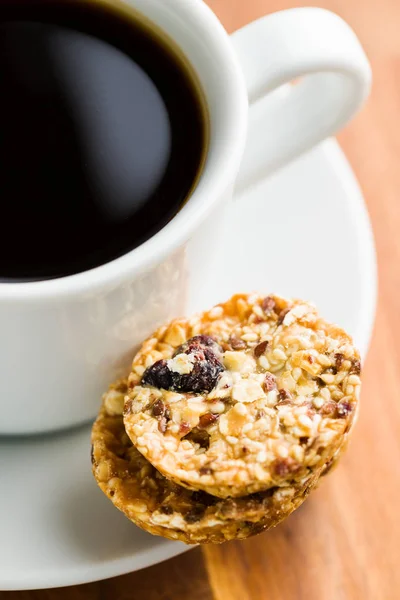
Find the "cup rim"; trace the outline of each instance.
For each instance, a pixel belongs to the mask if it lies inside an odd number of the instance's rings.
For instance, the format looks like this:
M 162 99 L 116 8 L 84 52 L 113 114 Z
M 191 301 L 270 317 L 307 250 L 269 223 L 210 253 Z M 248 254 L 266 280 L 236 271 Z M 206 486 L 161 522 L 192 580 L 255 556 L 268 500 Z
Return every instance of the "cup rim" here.
M 157 233 L 137 247 L 118 258 L 94 268 L 75 274 L 59 278 L 26 282 L 0 282 L 0 302 L 6 300 L 20 301 L 53 300 L 94 293 L 106 288 L 111 289 L 131 279 L 160 262 L 160 258 L 165 257 L 184 244 L 194 231 L 207 217 L 229 186 L 233 184 L 237 175 L 246 140 L 248 100 L 243 75 L 228 34 L 212 10 L 201 0 L 169 0 L 169 4 L 179 11 L 180 18 L 196 26 L 213 57 L 213 63 L 218 62 L 227 74 L 224 84 L 218 92 L 220 96 L 218 100 L 223 106 L 223 122 L 218 124 L 218 139 L 211 139 L 208 154 L 213 150 L 213 165 L 207 160 L 198 182 L 189 199 L 174 218 Z M 151 3 L 140 0 L 124 0 L 147 15 L 147 8 Z M 153 0 L 152 5 L 153 9 L 162 0 Z M 208 99 L 208 90 L 204 89 L 205 95 Z M 156 22 L 152 14 L 150 17 Z

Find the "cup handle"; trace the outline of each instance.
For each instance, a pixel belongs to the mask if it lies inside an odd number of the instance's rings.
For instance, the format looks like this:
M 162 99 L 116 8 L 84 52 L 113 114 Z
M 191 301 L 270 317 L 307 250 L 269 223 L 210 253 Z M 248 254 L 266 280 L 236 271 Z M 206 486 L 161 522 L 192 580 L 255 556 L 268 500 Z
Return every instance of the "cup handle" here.
M 283 11 L 268 15 L 246 26 L 233 34 L 231 38 L 242 68 L 247 86 L 250 104 L 249 135 L 237 184 L 238 191 L 283 166 L 327 137 L 332 135 L 347 123 L 361 107 L 369 94 L 371 83 L 371 69 L 367 58 L 353 30 L 337 15 L 324 9 L 314 8 L 297 8 Z M 294 85 L 287 85 L 273 95 L 269 93 L 298 78 L 302 79 Z

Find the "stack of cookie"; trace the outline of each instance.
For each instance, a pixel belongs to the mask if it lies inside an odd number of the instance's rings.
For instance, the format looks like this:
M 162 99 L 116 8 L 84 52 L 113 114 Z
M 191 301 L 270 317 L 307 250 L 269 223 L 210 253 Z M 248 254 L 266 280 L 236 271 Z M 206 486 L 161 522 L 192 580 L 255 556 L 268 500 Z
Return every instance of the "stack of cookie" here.
M 188 543 L 217 543 L 236 538 L 245 538 L 276 525 L 300 505 L 339 456 L 344 447 L 356 415 L 360 388 L 360 359 L 350 337 L 341 329 L 321 319 L 312 304 L 297 300 L 289 301 L 276 296 L 236 295 L 227 302 L 189 319 L 178 319 L 159 329 L 144 344 L 134 359 L 130 377 L 113 385 L 106 394 L 92 433 L 92 470 L 101 489 L 128 518 L 148 532 Z

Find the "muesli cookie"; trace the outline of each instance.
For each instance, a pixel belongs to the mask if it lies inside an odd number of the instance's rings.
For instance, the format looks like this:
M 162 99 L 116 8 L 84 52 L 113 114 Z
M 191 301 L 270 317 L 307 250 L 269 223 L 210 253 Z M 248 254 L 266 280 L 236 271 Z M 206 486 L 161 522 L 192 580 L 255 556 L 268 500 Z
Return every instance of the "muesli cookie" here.
M 281 488 L 273 487 L 266 491 L 239 498 L 220 499 L 201 491 L 191 491 L 168 480 L 155 469 L 132 444 L 125 432 L 122 415 L 123 402 L 127 387 L 126 382 L 122 381 L 111 387 L 104 397 L 104 402 L 92 431 L 92 469 L 99 486 L 118 509 L 137 525 L 150 533 L 189 544 L 206 543 L 219 543 L 233 539 L 241 539 L 254 535 L 277 525 L 302 503 L 318 481 L 318 471 L 310 474 L 293 484 Z
M 125 431 L 142 455 L 164 475 L 178 484 L 223 498 L 244 496 L 277 487 L 297 484 L 320 470 L 338 451 L 345 442 L 353 421 L 360 391 L 360 359 L 351 339 L 342 329 L 323 320 L 311 304 L 298 300 L 286 300 L 277 296 L 237 295 L 225 303 L 189 319 L 179 319 L 158 330 L 144 344 L 134 359 L 124 409 Z

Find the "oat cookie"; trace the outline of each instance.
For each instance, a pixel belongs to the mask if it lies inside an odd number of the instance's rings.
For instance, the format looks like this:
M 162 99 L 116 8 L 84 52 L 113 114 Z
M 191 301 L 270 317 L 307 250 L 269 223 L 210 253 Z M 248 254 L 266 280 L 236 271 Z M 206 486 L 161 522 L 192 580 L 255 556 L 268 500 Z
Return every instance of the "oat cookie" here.
M 286 300 L 277 296 L 237 295 L 227 302 L 189 319 L 179 319 L 160 329 L 145 342 L 133 362 L 128 394 L 125 399 L 124 420 L 126 432 L 139 451 L 166 477 L 193 490 L 202 490 L 221 498 L 238 497 L 288 484 L 292 485 L 317 472 L 329 461 L 345 442 L 353 421 L 360 391 L 360 359 L 350 337 L 341 329 L 323 320 L 311 304 L 298 300 Z
M 232 539 L 242 539 L 261 532 L 278 524 L 300 505 L 317 483 L 318 471 L 282 488 L 273 487 L 265 491 L 241 498 L 220 499 L 201 491 L 193 492 L 166 479 L 144 458 L 132 444 L 125 432 L 122 415 L 123 400 L 128 384 L 122 381 L 112 386 L 104 398 L 104 402 L 92 432 L 92 467 L 99 486 L 118 509 L 137 525 L 150 533 L 190 544 L 205 543 L 219 543 Z

